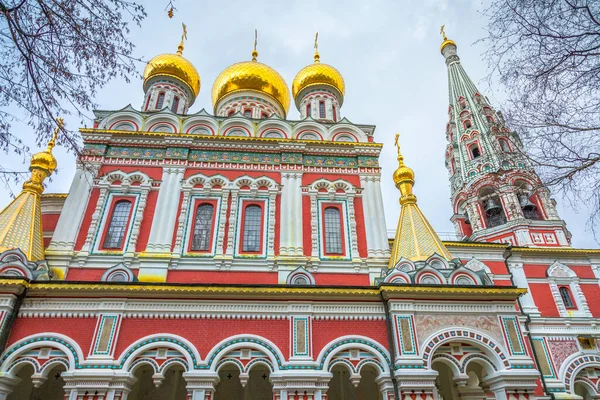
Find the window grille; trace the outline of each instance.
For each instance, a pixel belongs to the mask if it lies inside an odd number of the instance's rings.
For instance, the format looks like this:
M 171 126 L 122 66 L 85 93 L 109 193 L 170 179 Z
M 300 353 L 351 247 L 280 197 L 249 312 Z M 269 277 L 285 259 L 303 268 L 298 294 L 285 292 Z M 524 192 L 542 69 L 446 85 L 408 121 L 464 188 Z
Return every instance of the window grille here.
M 260 252 L 262 223 L 262 210 L 260 206 L 256 205 L 250 205 L 245 208 L 243 231 L 243 237 L 242 252 Z
M 561 297 L 566 308 L 575 308 L 575 307 L 570 291 L 567 287 L 560 287 L 559 290 Z
M 335 207 L 329 207 L 324 210 L 325 239 L 325 250 L 327 254 L 343 254 L 340 210 Z
M 198 206 L 196 210 L 195 225 L 193 234 L 191 250 L 196 251 L 205 251 L 209 250 L 214 210 L 214 205 L 205 203 Z
M 104 241 L 103 247 L 109 249 L 118 249 L 122 248 L 123 240 L 126 232 L 131 206 L 131 202 L 126 200 L 121 200 L 116 203 L 113 210 L 109 224 Z
M 164 103 L 165 95 L 164 93 L 159 93 L 158 97 L 157 102 L 156 108 L 158 109 L 162 109 Z
M 173 104 L 172 102 L 171 110 L 173 113 L 177 113 L 178 108 L 179 104 L 179 97 L 174 97 Z
M 320 102 L 319 103 L 319 117 L 321 118 L 325 118 L 325 103 L 326 102 L 322 101 Z

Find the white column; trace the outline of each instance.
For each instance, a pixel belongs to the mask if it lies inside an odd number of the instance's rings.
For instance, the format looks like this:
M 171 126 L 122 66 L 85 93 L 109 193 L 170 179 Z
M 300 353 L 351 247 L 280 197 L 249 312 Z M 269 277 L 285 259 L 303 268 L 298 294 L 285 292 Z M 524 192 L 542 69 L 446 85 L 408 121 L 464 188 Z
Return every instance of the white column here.
M 303 255 L 303 228 L 302 195 L 302 173 L 297 172 L 292 175 L 292 186 L 293 190 L 292 195 L 292 202 L 290 210 L 290 214 L 292 215 L 292 220 L 290 224 L 290 232 L 292 240 L 291 239 L 292 248 L 291 253 L 298 256 Z M 285 212 L 282 209 L 281 216 Z
M 533 298 L 531 294 L 530 290 L 523 267 L 523 263 L 509 263 L 508 265 L 509 269 L 512 274 L 514 282 L 517 287 L 527 289 L 527 292 L 520 298 L 521 304 L 525 313 L 530 314 L 536 316 L 540 316 L 540 312 L 536 306 Z
M 178 167 L 164 166 L 162 179 L 155 210 L 146 251 L 149 252 L 166 253 L 170 253 L 174 229 L 177 217 L 178 202 L 180 197 L 184 168 Z
M 280 214 L 280 254 L 286 256 L 291 252 L 292 244 L 291 232 L 292 217 L 291 213 L 292 193 L 293 188 L 291 186 L 292 181 L 290 178 L 291 173 L 285 172 L 281 172 L 281 185 L 282 185 L 280 202 L 282 211 Z
M 238 198 L 238 188 L 232 188 L 230 194 L 231 192 L 231 203 L 229 212 L 229 216 L 228 220 L 229 224 L 227 236 L 227 240 L 226 255 L 233 256 L 234 252 L 236 222 L 237 218 Z
M 87 170 L 82 166 L 78 164 L 77 169 L 58 221 L 51 241 L 47 251 L 72 251 L 79 231 L 92 189 L 94 176 L 96 175 L 98 169 Z
M 381 252 L 377 255 L 384 257 L 389 257 L 390 253 L 384 209 L 383 202 L 382 191 L 381 193 L 380 175 L 374 177 L 372 184 L 372 193 L 374 197 L 375 215 L 374 221 L 375 233 L 378 237 L 379 251 Z
M 363 211 L 367 245 L 367 253 L 368 257 L 372 257 L 376 256 L 377 242 L 374 229 L 374 222 L 375 218 L 374 211 L 372 204 L 372 199 L 370 195 L 372 190 L 371 181 L 371 176 L 360 176 L 361 187 L 363 188 L 362 195 L 362 199 Z

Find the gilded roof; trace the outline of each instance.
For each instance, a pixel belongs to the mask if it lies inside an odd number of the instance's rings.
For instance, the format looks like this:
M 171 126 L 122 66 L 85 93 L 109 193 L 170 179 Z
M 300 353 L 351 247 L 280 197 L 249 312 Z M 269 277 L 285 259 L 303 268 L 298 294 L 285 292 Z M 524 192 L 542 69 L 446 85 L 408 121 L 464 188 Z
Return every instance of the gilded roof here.
M 144 88 L 149 79 L 156 76 L 165 76 L 175 78 L 184 83 L 196 97 L 199 93 L 201 85 L 200 77 L 194 65 L 180 54 L 162 54 L 155 57 L 149 61 L 145 68 L 143 76 L 144 78 Z
M 246 61 L 231 65 L 221 72 L 214 82 L 212 92 L 212 99 L 213 107 L 215 107 L 221 99 L 231 93 L 245 91 L 255 91 L 266 95 L 276 100 L 285 112 L 287 113 L 290 103 L 289 89 L 286 82 L 280 74 L 272 68 L 265 64 L 255 61 Z
M 324 64 L 317 61 L 316 62 L 307 66 L 300 70 L 294 79 L 292 86 L 292 95 L 296 100 L 297 102 L 301 99 L 296 99 L 296 97 L 301 91 L 309 87 L 323 85 L 334 88 L 341 96 L 340 102 L 343 102 L 343 97 L 345 93 L 345 85 L 344 80 L 340 72 L 335 68 L 327 64 Z
M 412 261 L 425 261 L 435 253 L 449 260 L 453 259 L 451 255 L 423 214 L 417 204 L 417 200 L 412 191 L 414 183 L 414 171 L 405 165 L 403 157 L 401 153 L 398 141 L 400 135 L 396 135 L 396 145 L 398 149 L 398 167 L 394 173 L 393 177 L 395 185 L 399 190 L 401 195 L 400 199 L 401 211 L 395 237 L 389 264 L 389 268 L 393 268 L 398 262 L 403 257 Z
M 63 125 L 62 119 L 57 119 L 58 126 L 54 132 L 53 138 L 49 143 L 47 149 L 32 156 L 30 163 L 31 176 L 23 185 L 21 193 L 5 208 L 0 213 L 0 252 L 18 248 L 26 255 L 29 261 L 38 261 L 44 259 L 43 233 L 41 219 L 41 195 L 44 189 L 43 182 L 56 168 L 57 164 L 52 152 L 59 131 Z

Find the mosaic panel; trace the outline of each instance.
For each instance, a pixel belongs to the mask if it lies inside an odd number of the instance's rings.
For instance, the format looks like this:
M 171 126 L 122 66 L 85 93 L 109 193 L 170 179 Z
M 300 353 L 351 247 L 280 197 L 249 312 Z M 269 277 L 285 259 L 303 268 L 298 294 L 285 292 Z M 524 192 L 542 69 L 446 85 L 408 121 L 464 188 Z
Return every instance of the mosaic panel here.
M 166 151 L 166 158 L 175 159 L 186 159 L 188 158 L 189 150 L 188 148 L 176 147 L 168 147 Z
M 346 168 L 354 168 L 358 167 L 358 163 L 357 158 L 353 157 L 333 157 L 329 156 L 309 155 L 304 155 L 304 165 L 309 166 L 339 167 Z
M 508 343 L 512 354 L 517 355 L 525 355 L 524 347 L 517 323 L 516 318 L 502 318 L 502 322 L 508 339 Z
M 309 346 L 308 339 L 309 335 L 308 328 L 308 318 L 304 317 L 305 318 L 294 318 L 293 322 L 294 324 L 293 328 L 294 338 L 294 356 L 309 356 Z
M 282 153 L 281 160 L 282 163 L 288 163 L 299 164 L 303 163 L 303 154 L 301 153 Z
M 199 162 L 220 162 L 243 163 L 279 164 L 281 160 L 280 154 L 268 153 L 237 152 L 222 152 L 214 151 L 192 150 L 189 155 L 189 160 Z
M 404 355 L 412 355 L 416 354 L 415 341 L 412 320 L 411 316 L 397 316 L 397 324 L 400 341 L 401 353 Z
M 84 146 L 83 153 L 87 155 L 101 156 L 105 154 L 107 147 L 107 145 L 103 144 L 98 144 L 86 143 Z
M 556 378 L 552 368 L 549 354 L 544 339 L 540 338 L 533 338 L 532 341 L 533 347 L 539 364 L 540 370 L 545 378 Z
M 129 158 L 152 159 L 161 159 L 165 158 L 166 150 L 158 148 L 140 148 L 132 147 L 134 148 L 111 146 L 106 153 L 106 157 L 119 158 Z

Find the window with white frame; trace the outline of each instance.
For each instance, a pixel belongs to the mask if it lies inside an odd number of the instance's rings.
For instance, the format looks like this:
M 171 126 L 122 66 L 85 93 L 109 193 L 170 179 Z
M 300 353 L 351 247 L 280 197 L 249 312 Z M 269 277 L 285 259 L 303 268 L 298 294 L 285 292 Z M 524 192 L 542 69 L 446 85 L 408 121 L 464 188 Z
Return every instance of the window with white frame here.
M 103 243 L 103 248 L 108 249 L 121 249 L 123 245 L 123 241 L 126 233 L 131 209 L 132 203 L 128 200 L 119 200 L 114 205 L 106 231 Z
M 343 236 L 341 218 L 341 213 L 339 208 L 334 206 L 329 206 L 324 209 L 324 217 L 323 215 L 324 225 L 325 249 L 326 254 L 343 254 Z
M 244 210 L 242 242 L 242 252 L 261 252 L 262 220 L 262 207 L 256 204 L 246 205 Z
M 193 234 L 192 238 L 191 249 L 193 251 L 206 251 L 210 250 L 212 231 L 214 216 L 214 205 L 209 203 L 204 203 L 199 205 L 196 209 Z

